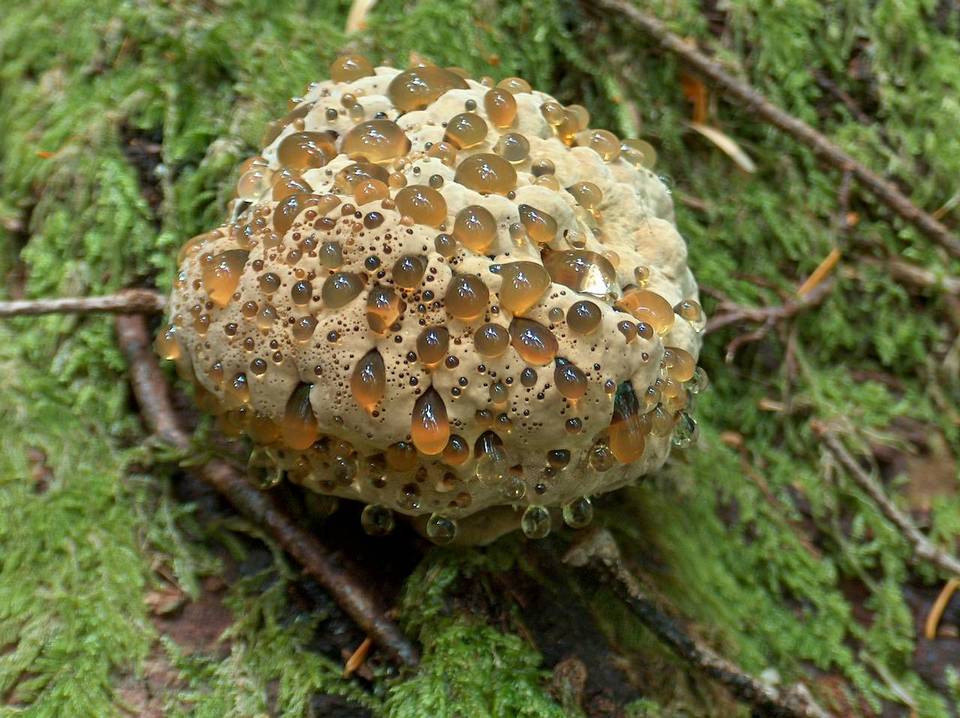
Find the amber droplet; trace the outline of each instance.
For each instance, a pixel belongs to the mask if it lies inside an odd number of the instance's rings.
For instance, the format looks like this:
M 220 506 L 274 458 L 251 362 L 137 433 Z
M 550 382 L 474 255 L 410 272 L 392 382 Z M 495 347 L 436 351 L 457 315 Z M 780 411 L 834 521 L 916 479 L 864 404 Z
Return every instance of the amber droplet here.
M 447 444 L 442 453 L 442 457 L 445 463 L 455 466 L 462 464 L 470 458 L 470 449 L 466 440 L 460 436 L 455 434 L 450 436 Z
M 311 283 L 305 280 L 300 280 L 293 284 L 291 291 L 291 299 L 296 304 L 301 305 L 309 303 L 311 299 L 313 290 Z
M 310 400 L 311 385 L 301 382 L 294 391 L 286 404 L 284 415 L 281 424 L 281 435 L 285 445 L 294 450 L 304 450 L 310 447 L 318 437 L 318 429 Z
M 456 216 L 453 229 L 453 236 L 461 243 L 473 251 L 481 254 L 486 252 L 496 238 L 497 226 L 496 221 L 491 212 L 481 205 L 470 205 L 461 210 Z
M 202 273 L 202 282 L 209 297 L 218 307 L 224 307 L 229 303 L 238 284 L 249 254 L 246 250 L 227 250 L 214 256 L 212 262 L 203 266 Z
M 443 139 L 461 149 L 473 147 L 481 143 L 487 135 L 488 131 L 486 122 L 477 114 L 473 112 L 463 112 L 449 119 Z
M 670 303 L 660 295 L 652 291 L 644 289 L 634 289 L 624 294 L 617 304 L 637 319 L 650 325 L 661 336 L 667 333 L 673 326 L 675 319 L 675 315 Z
M 602 317 L 602 312 L 599 306 L 594 302 L 587 300 L 583 300 L 575 303 L 570 307 L 566 315 L 566 321 L 571 330 L 579 334 L 588 334 L 596 330 L 600 324 Z
M 431 368 L 439 365 L 447 354 L 449 343 L 449 332 L 444 326 L 424 328 L 419 335 L 416 342 L 417 353 L 421 362 L 426 366 Z
M 298 171 L 304 171 L 308 169 L 323 167 L 337 154 L 333 136 L 328 132 L 298 132 L 287 136 L 280 143 L 277 149 L 277 159 L 281 166 Z
M 293 326 L 292 331 L 293 337 L 298 341 L 303 342 L 309 340 L 312 336 L 318 322 L 316 318 L 308 315 L 298 318 Z
M 340 150 L 349 157 L 355 159 L 364 159 L 370 162 L 387 162 L 408 153 L 411 145 L 410 141 L 399 126 L 394 121 L 383 119 L 376 119 L 359 123 L 349 130 L 342 138 Z
M 559 392 L 567 399 L 574 400 L 581 398 L 586 392 L 587 388 L 587 379 L 584 373 L 577 367 L 571 363 L 567 362 L 562 363 L 558 358 L 554 374 L 554 381 Z
M 418 458 L 416 450 L 411 443 L 404 441 L 394 443 L 388 447 L 385 453 L 385 457 L 387 465 L 391 470 L 402 472 L 409 471 L 416 467 L 418 462 Z
M 354 398 L 360 407 L 370 413 L 382 399 L 386 389 L 386 375 L 384 361 L 378 350 L 374 349 L 363 356 L 357 363 L 351 378 L 351 390 Z
M 512 93 L 504 89 L 496 88 L 488 91 L 484 97 L 484 107 L 491 122 L 496 126 L 500 128 L 510 127 L 514 122 L 517 112 L 517 103 Z
M 606 130 L 598 129 L 585 130 L 577 134 L 576 141 L 579 146 L 585 146 L 590 148 L 599 154 L 604 161 L 609 162 L 615 161 L 619 157 L 620 151 L 620 141 L 613 133 Z
M 635 139 L 626 139 L 621 141 L 621 156 L 627 161 L 635 167 L 640 168 L 652 169 L 656 165 L 657 154 L 653 146 L 643 140 Z
M 586 181 L 576 183 L 568 188 L 568 190 L 579 204 L 586 209 L 591 210 L 598 208 L 602 201 L 603 195 L 599 187 L 594 183 Z
M 441 141 L 434 144 L 427 151 L 427 156 L 439 159 L 445 165 L 449 167 L 454 167 L 456 163 L 457 151 L 456 147 L 450 143 Z
M 287 196 L 281 200 L 274 210 L 273 217 L 273 223 L 276 233 L 282 237 L 292 226 L 296 218 L 306 207 L 315 206 L 320 202 L 320 196 L 312 194 L 296 193 Z
M 508 330 L 504 327 L 500 325 L 491 323 L 485 323 L 474 333 L 474 346 L 477 352 L 482 356 L 491 358 L 499 356 L 503 354 L 510 342 L 510 335 Z
M 535 321 L 520 317 L 515 317 L 510 324 L 510 332 L 512 345 L 524 361 L 534 366 L 545 366 L 555 359 L 559 346 L 558 340 L 548 328 Z
M 639 403 L 630 383 L 625 381 L 618 389 L 614 402 L 614 410 L 609 429 L 609 447 L 618 461 L 623 464 L 628 464 L 641 458 L 645 445 L 645 431 L 642 423 Z
M 353 198 L 357 206 L 362 206 L 373 202 L 382 201 L 389 198 L 390 195 L 388 185 L 380 180 L 374 179 L 365 179 L 360 181 L 353 187 Z
M 478 277 L 471 275 L 457 275 L 452 278 L 444 299 L 447 311 L 454 317 L 464 320 L 472 320 L 484 314 L 489 301 L 489 289 Z
M 498 155 L 489 153 L 478 153 L 465 159 L 457 166 L 454 181 L 480 193 L 491 194 L 506 194 L 516 188 L 517 178 L 517 173 L 511 164 Z
M 374 68 L 370 62 L 365 56 L 351 54 L 338 56 L 331 65 L 330 70 L 331 79 L 336 82 L 351 82 L 360 78 L 374 75 Z
M 674 308 L 675 313 L 687 320 L 696 331 L 702 331 L 705 325 L 705 317 L 702 308 L 698 302 L 692 299 L 690 300 L 684 300 L 678 303 Z
M 367 297 L 367 310 L 366 314 L 368 323 L 372 330 L 380 334 L 386 333 L 391 325 L 396 321 L 400 314 L 401 308 L 400 298 L 392 288 L 377 285 L 370 290 Z
M 508 77 L 497 83 L 497 87 L 505 90 L 513 94 L 528 93 L 532 91 L 530 84 L 522 78 L 516 77 Z
M 272 196 L 274 200 L 281 200 L 293 194 L 310 194 L 313 188 L 302 178 L 298 172 L 286 168 L 275 173 L 273 177 Z
M 564 118 L 564 107 L 555 101 L 546 101 L 540 107 L 540 111 L 545 120 L 552 126 L 560 125 Z
M 441 233 L 435 238 L 434 243 L 435 250 L 444 258 L 448 258 L 454 255 L 457 250 L 457 241 L 451 234 Z
M 179 359 L 182 355 L 182 348 L 176 336 L 176 328 L 170 325 L 167 330 L 157 335 L 154 344 L 155 352 L 163 359 L 172 361 Z
M 619 292 L 616 271 L 609 261 L 600 254 L 585 250 L 571 250 L 545 252 L 543 258 L 544 266 L 550 274 L 552 281 L 565 285 L 577 291 L 603 298 L 615 297 Z
M 538 303 L 551 284 L 550 276 L 543 266 L 538 263 L 529 261 L 520 261 L 503 264 L 500 273 L 502 280 L 499 292 L 500 303 L 506 309 L 516 315 L 523 315 Z
M 445 405 L 440 395 L 431 387 L 417 399 L 414 405 L 411 421 L 411 439 L 416 448 L 422 453 L 428 455 L 436 455 L 442 453 L 449 441 L 451 432 Z
M 393 104 L 402 112 L 408 112 L 425 108 L 449 89 L 468 89 L 468 85 L 462 77 L 448 70 L 433 66 L 420 66 L 400 73 L 393 78 L 387 88 L 387 94 Z
M 370 162 L 363 161 L 349 165 L 335 175 L 334 186 L 339 192 L 352 195 L 357 184 L 365 180 L 375 179 L 388 185 L 390 174 L 386 168 Z
M 438 227 L 446 221 L 447 215 L 447 207 L 443 195 L 433 188 L 423 185 L 411 185 L 400 190 L 395 197 L 396 207 L 400 214 L 412 218 L 416 223 L 434 227 Z
M 273 177 L 273 171 L 265 166 L 255 166 L 254 168 L 247 171 L 242 174 L 237 183 L 236 194 L 239 199 L 251 201 L 257 200 L 271 185 Z
M 393 280 L 397 286 L 403 289 L 413 289 L 419 286 L 427 267 L 427 261 L 423 256 L 411 254 L 406 254 L 399 257 L 394 264 L 391 271 L 391 275 Z
M 334 309 L 342 307 L 352 301 L 363 290 L 364 282 L 360 276 L 349 272 L 336 272 L 325 280 L 321 293 L 324 304 L 328 307 Z
M 558 225 L 555 219 L 547 213 L 526 204 L 520 204 L 518 208 L 520 219 L 530 239 L 539 244 L 549 244 L 557 235 Z
M 516 164 L 524 161 L 529 155 L 530 147 L 529 142 L 525 136 L 515 132 L 504 134 L 499 140 L 495 147 L 495 152 L 509 162 Z
M 663 360 L 664 364 L 668 370 L 670 378 L 677 382 L 683 383 L 689 381 L 693 378 L 696 367 L 696 361 L 690 353 L 678 347 L 665 347 Z

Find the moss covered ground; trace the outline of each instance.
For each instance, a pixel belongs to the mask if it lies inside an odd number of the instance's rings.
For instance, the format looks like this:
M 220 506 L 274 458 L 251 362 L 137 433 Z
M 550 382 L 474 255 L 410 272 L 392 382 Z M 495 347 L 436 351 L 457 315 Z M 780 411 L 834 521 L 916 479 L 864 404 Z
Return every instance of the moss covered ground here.
M 402 66 L 413 52 L 481 74 L 520 75 L 566 102 L 583 101 L 599 126 L 650 140 L 660 154 L 658 169 L 674 188 L 678 220 L 710 312 L 721 297 L 747 305 L 780 304 L 834 247 L 844 252 L 827 300 L 725 359 L 725 344 L 750 327 L 731 327 L 709 337 L 701 359 L 713 381 L 697 407 L 702 439 L 657 476 L 599 505 L 598 522 L 613 529 L 646 584 L 700 636 L 748 670 L 785 683 L 801 679 L 838 715 L 956 716 L 960 695 L 960 609 L 947 610 L 937 640 L 921 639 L 922 622 L 944 578 L 910 561 L 910 548 L 818 442 L 811 421 L 831 422 L 852 450 L 936 539 L 952 546 L 960 530 L 957 299 L 935 285 L 921 290 L 891 278 L 887 260 L 904 258 L 941 276 L 958 274 L 958 263 L 855 187 L 845 198 L 839 173 L 741 107 L 709 94 L 707 120 L 737 141 L 758 165 L 751 175 L 690 129 L 692 79 L 641 35 L 573 0 L 380 0 L 362 33 L 343 33 L 349 3 L 326 0 L 139 0 L 7 0 L 0 4 L 0 269 L 7 297 L 98 294 L 126 286 L 169 285 L 177 246 L 221 217 L 239 160 L 255 152 L 261 127 L 347 46 Z M 405 538 L 411 570 L 391 579 L 401 622 L 425 650 L 419 673 L 399 676 L 375 655 L 358 676 L 342 678 L 343 654 L 362 639 L 329 601 L 208 493 L 192 489 L 165 451 L 147 440 L 131 403 L 109 317 L 54 317 L 0 322 L 0 715 L 390 716 L 747 715 L 718 689 L 664 652 L 606 591 L 589 592 L 550 562 L 570 536 L 555 537 L 537 550 L 509 537 L 490 549 L 452 553 Z M 897 181 L 919 205 L 960 225 L 960 8 L 949 2 L 881 0 L 696 3 L 653 0 L 643 5 L 790 112 L 817 126 L 860 160 Z M 365 542 L 352 521 L 318 523 L 344 546 Z M 551 610 L 570 619 L 566 643 L 550 625 Z

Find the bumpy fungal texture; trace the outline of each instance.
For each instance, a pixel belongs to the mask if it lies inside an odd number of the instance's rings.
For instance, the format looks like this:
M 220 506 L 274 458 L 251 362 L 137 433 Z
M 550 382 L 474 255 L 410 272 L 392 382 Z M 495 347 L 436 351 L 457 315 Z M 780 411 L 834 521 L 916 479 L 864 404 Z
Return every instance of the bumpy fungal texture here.
M 591 129 L 585 108 L 562 105 L 518 78 L 473 80 L 454 68 L 420 66 L 401 71 L 354 57 L 336 60 L 329 81 L 309 85 L 284 118 L 268 126 L 261 154 L 244 163 L 231 216 L 224 225 L 183 245 L 168 327 L 158 340 L 159 351 L 196 382 L 203 407 L 218 414 L 223 430 L 252 437 L 258 462 L 284 469 L 290 479 L 322 493 L 360 500 L 375 507 L 429 517 L 424 530 L 438 542 L 450 541 L 465 518 L 495 507 L 525 508 L 522 526 L 529 536 L 546 535 L 555 506 L 572 526 L 589 522 L 591 495 L 610 491 L 663 465 L 672 444 L 688 444 L 697 426 L 685 410 L 705 379 L 696 365 L 704 319 L 667 189 L 649 169 L 653 156 L 642 141 L 621 141 L 609 131 Z

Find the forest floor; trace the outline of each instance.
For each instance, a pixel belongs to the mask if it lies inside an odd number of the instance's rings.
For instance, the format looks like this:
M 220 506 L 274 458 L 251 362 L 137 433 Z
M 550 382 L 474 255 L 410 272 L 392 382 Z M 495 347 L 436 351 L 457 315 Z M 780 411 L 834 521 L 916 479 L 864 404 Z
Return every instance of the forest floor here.
M 708 336 L 701 360 L 713 382 L 696 404 L 701 440 L 637 486 L 597 500 L 597 524 L 612 531 L 643 586 L 691 633 L 749 672 L 775 684 L 806 683 L 821 705 L 838 716 L 956 716 L 960 707 L 960 598 L 949 602 L 930 639 L 923 626 L 948 577 L 913 559 L 910 545 L 825 445 L 817 427 L 827 426 L 932 540 L 954 549 L 960 528 L 957 456 L 960 450 L 960 262 L 795 141 L 719 94 L 621 18 L 577 0 L 379 0 L 360 33 L 345 36 L 347 2 L 237 0 L 35 0 L 4 6 L 0 23 L 0 269 L 6 298 L 101 294 L 130 286 L 168 288 L 181 242 L 220 222 L 241 159 L 256 152 L 261 127 L 346 47 L 386 64 L 405 65 L 412 53 L 480 75 L 521 76 L 566 102 L 586 104 L 596 126 L 648 140 L 656 148 L 709 315 L 734 305 L 782 305 L 826 258 L 839 256 L 823 301 L 742 342 L 759 325 L 738 321 Z M 591 586 L 560 560 L 575 534 L 563 530 L 536 544 L 510 536 L 483 550 L 441 550 L 403 528 L 387 543 L 363 535 L 356 507 L 343 506 L 329 518 L 304 516 L 324 542 L 348 555 L 424 653 L 417 672 L 400 671 L 375 649 L 357 672 L 344 678 L 342 665 L 365 637 L 322 589 L 186 469 L 207 454 L 184 457 L 145 437 L 109 316 L 55 316 L 0 321 L 0 716 L 585 716 L 749 715 L 749 709 L 662 646 L 606 585 Z M 643 7 L 793 115 L 816 127 L 954 230 L 960 225 L 960 9 L 956 2 L 651 1 Z M 211 425 L 191 411 L 184 385 L 177 384 L 179 406 L 197 431 L 197 447 L 210 446 Z M 752 160 L 752 167 L 692 129 L 691 121 L 718 129 Z

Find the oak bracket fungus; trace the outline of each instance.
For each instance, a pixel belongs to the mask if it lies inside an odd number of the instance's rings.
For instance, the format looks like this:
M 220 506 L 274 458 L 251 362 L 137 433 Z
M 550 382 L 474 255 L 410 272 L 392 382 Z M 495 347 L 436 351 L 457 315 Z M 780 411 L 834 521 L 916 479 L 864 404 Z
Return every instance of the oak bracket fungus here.
M 672 445 L 689 444 L 697 427 L 688 412 L 691 396 L 702 389 L 706 378 L 696 365 L 705 321 L 668 190 L 650 169 L 655 157 L 649 145 L 590 127 L 586 108 L 562 105 L 518 78 L 473 80 L 457 69 L 424 65 L 405 70 L 372 66 L 366 59 L 350 55 L 334 62 L 330 81 L 310 84 L 285 117 L 267 126 L 262 152 L 243 163 L 228 221 L 184 244 L 159 351 L 195 383 L 199 404 L 217 415 L 224 433 L 249 436 L 255 446 L 252 460 L 316 492 L 365 502 L 363 525 L 374 534 L 390 530 L 394 512 L 419 517 L 425 534 L 441 544 L 467 532 L 482 539 L 518 523 L 531 538 L 546 535 L 558 516 L 575 528 L 590 522 L 590 497 L 619 487 L 663 465 Z

